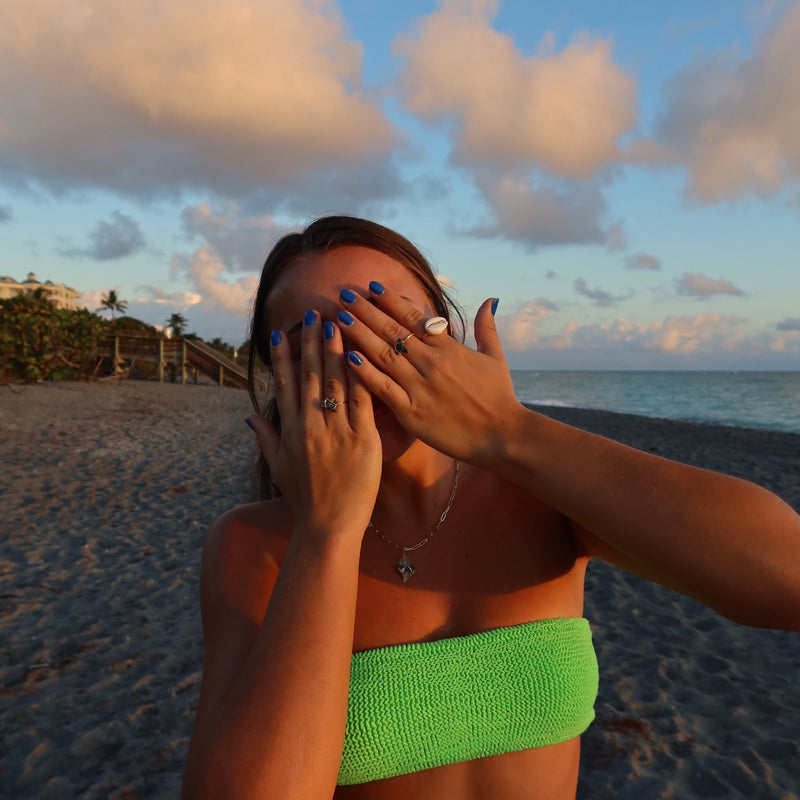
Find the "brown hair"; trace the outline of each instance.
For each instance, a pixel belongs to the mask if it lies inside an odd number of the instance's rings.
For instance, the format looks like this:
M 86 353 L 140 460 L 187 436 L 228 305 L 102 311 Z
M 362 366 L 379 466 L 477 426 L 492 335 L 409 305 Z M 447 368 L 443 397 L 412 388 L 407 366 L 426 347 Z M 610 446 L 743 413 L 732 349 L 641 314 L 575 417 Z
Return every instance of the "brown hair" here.
M 330 251 L 343 246 L 361 246 L 383 253 L 406 267 L 419 283 L 430 299 L 437 315 L 444 317 L 457 329 L 457 335 L 463 340 L 464 319 L 460 310 L 440 285 L 428 261 L 409 240 L 392 230 L 368 220 L 347 216 L 327 216 L 315 220 L 303 232 L 287 234 L 275 244 L 265 261 L 254 302 L 250 332 L 248 370 L 248 390 L 254 408 L 280 431 L 280 422 L 276 402 L 268 395 L 261 403 L 257 397 L 256 382 L 256 367 L 258 358 L 269 368 L 271 364 L 269 339 L 272 328 L 267 313 L 267 300 L 279 277 L 299 256 L 310 253 Z M 276 497 L 277 491 L 270 478 L 269 469 L 263 456 L 259 455 L 256 471 L 256 481 L 262 498 Z

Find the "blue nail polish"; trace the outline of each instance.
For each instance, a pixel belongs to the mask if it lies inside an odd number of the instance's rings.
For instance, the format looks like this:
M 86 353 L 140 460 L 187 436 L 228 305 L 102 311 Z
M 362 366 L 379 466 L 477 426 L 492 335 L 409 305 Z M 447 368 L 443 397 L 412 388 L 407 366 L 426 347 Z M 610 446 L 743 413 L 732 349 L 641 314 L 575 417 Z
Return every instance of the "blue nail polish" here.
M 354 319 L 348 312 L 341 310 L 338 314 L 338 318 L 340 322 L 347 326 L 352 325 Z
M 495 315 L 499 304 L 499 298 L 495 298 L 492 303 L 491 306 L 491 312 L 493 316 Z
M 315 314 L 313 310 L 309 310 L 305 312 L 304 319 L 304 325 L 309 326 L 313 324 L 315 320 Z
M 359 355 L 355 352 L 350 351 L 347 356 L 347 360 L 351 363 L 356 366 L 361 366 L 363 363 L 363 361 Z
M 245 418 L 244 420 L 248 427 L 254 432 L 255 432 L 255 429 L 249 419 Z
M 371 281 L 369 284 L 369 289 L 373 294 L 377 295 L 381 295 L 384 293 L 385 289 L 379 282 L 375 281 Z
M 323 327 L 323 331 L 324 339 L 329 341 L 333 338 L 334 334 L 335 327 L 333 323 L 329 321 L 325 321 Z
M 352 303 L 356 301 L 357 297 L 355 293 L 348 289 L 343 289 L 340 293 L 340 297 L 342 301 L 348 303 Z
M 277 346 L 281 341 L 281 332 L 278 330 L 273 330 L 270 338 L 272 346 Z

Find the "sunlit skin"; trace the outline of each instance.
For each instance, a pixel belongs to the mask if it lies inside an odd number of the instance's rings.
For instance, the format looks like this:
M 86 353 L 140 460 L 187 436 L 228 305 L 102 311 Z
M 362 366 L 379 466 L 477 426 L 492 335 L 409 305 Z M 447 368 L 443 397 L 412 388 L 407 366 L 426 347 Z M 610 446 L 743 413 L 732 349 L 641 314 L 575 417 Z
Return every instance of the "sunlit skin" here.
M 574 798 L 578 772 L 579 740 L 437 768 L 358 786 L 334 788 L 342 748 L 351 652 L 397 643 L 431 641 L 539 619 L 582 616 L 584 573 L 589 557 L 599 557 L 695 597 L 728 616 L 748 624 L 798 629 L 800 530 L 797 515 L 774 496 L 748 483 L 671 463 L 526 412 L 514 397 L 487 303 L 479 311 L 476 335 L 481 353 L 467 349 L 447 337 L 422 340 L 421 321 L 432 314 L 430 299 L 405 267 L 382 254 L 361 247 L 343 247 L 324 254 L 306 255 L 284 270 L 268 300 L 271 324 L 283 332 L 272 351 L 282 422 L 281 438 L 259 418 L 250 419 L 283 497 L 233 509 L 212 528 L 204 550 L 201 585 L 206 654 L 200 702 L 184 785 L 185 797 L 240 797 L 467 798 Z M 418 573 L 404 586 L 394 568 L 399 553 L 365 528 L 370 518 L 393 542 L 415 543 L 433 527 L 451 492 L 455 455 L 463 460 L 458 495 L 439 535 L 414 557 Z M 406 357 L 390 350 L 396 335 L 417 330 Z M 333 413 L 318 408 L 324 395 L 347 401 Z M 342 354 L 353 347 L 363 356 L 363 364 L 347 366 Z M 324 321 L 335 321 L 331 340 L 322 338 Z M 384 294 L 369 291 L 371 280 L 388 287 Z M 343 288 L 357 293 L 355 302 L 342 301 Z M 414 429 L 449 455 L 413 436 Z M 352 316 L 352 325 L 342 322 L 342 309 Z

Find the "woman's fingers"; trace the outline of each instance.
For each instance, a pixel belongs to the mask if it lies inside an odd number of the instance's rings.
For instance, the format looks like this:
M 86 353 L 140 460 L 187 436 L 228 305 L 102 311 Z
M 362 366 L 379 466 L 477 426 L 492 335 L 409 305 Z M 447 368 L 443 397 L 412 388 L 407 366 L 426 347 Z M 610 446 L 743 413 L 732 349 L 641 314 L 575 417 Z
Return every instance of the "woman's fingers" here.
M 370 415 L 372 394 L 383 402 L 399 417 L 408 411 L 410 404 L 410 397 L 403 387 L 388 375 L 377 368 L 361 352 L 353 351 L 346 354 L 347 364 L 351 375 L 357 376 L 357 386 L 367 392 L 366 401 L 370 402 Z M 354 420 L 354 427 L 358 424 Z
M 488 298 L 479 308 L 474 321 L 474 333 L 478 351 L 497 359 L 505 360 L 495 323 L 495 314 L 499 300 L 495 298 Z
M 392 334 L 378 334 L 367 324 L 347 311 L 340 311 L 337 319 L 342 335 L 354 345 L 383 371 L 396 378 L 416 372 L 416 370 L 396 347 L 397 341 L 405 339 L 409 334 L 392 321 Z M 360 310 L 370 306 L 368 302 L 362 298 Z
M 323 358 L 324 372 L 322 401 L 332 401 L 334 413 L 346 410 L 342 406 L 349 401 L 348 394 L 347 379 L 342 344 L 341 335 L 336 325 L 329 321 L 324 321 L 322 325 L 323 341 Z
M 246 418 L 247 423 L 255 433 L 259 448 L 271 470 L 275 467 L 280 446 L 280 436 L 275 429 L 264 417 L 259 414 L 253 414 Z
M 349 351 L 346 355 L 348 366 L 353 367 L 348 376 L 349 395 L 348 400 L 348 412 L 351 427 L 356 431 L 363 431 L 370 427 L 374 429 L 373 394 L 369 386 L 363 378 L 366 371 L 362 373 L 362 367 L 369 367 L 358 353 Z M 379 374 L 373 367 L 372 372 Z
M 298 399 L 294 368 L 287 336 L 278 330 L 273 330 L 270 338 L 271 372 L 276 401 L 281 420 L 285 424 L 289 424 L 296 418 L 298 411 Z
M 321 328 L 319 315 L 313 310 L 307 310 L 304 316 L 301 341 L 300 387 L 299 398 L 301 409 L 306 412 L 320 409 L 323 385 L 322 378 L 323 359 L 321 349 Z
M 389 336 L 395 335 L 392 321 L 399 326 L 397 335 L 401 335 L 402 331 L 412 332 L 420 338 L 426 335 L 425 323 L 434 313 L 427 314 L 404 297 L 387 289 L 375 280 L 369 283 L 370 294 L 382 312 L 391 319 L 383 321 L 384 331 Z M 368 303 L 366 309 L 359 308 L 359 312 L 365 314 L 364 320 L 369 323 L 380 324 L 380 318 L 375 314 L 370 315 L 370 308 L 376 308 Z M 344 301 L 347 290 L 340 293 L 340 298 Z

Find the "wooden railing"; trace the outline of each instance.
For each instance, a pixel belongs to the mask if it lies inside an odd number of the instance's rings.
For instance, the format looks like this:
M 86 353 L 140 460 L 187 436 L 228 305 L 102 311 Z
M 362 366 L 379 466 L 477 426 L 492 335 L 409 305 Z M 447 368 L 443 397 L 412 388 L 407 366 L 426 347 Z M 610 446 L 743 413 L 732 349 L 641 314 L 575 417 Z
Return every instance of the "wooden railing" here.
M 104 354 L 114 358 L 115 369 L 119 369 L 125 361 L 144 360 L 157 363 L 159 380 L 163 382 L 165 367 L 173 364 L 180 373 L 180 382 L 186 384 L 189 370 L 196 370 L 218 382 L 220 386 L 229 386 L 233 388 L 247 388 L 247 371 L 241 366 L 207 345 L 202 341 L 180 337 L 168 339 L 153 337 L 119 335 L 107 337 L 103 348 Z M 257 389 L 266 389 L 266 383 L 260 378 L 256 378 Z

